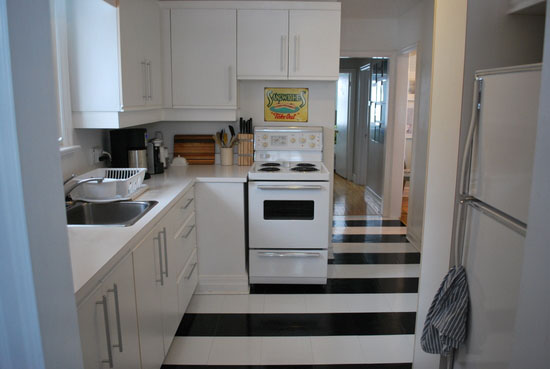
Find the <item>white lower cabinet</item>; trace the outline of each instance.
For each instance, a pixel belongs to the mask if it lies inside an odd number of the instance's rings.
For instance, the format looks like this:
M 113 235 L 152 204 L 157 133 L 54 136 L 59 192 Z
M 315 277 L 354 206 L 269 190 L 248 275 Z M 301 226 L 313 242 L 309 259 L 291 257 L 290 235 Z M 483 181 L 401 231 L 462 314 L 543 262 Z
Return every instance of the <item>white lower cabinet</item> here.
M 78 306 L 78 314 L 85 369 L 123 368 L 134 369 L 140 367 L 138 332 L 135 300 L 132 257 L 126 257 L 111 274 L 106 277 L 98 288 Z
M 168 213 L 138 245 L 129 256 L 119 263 L 101 283 L 78 307 L 81 341 L 86 369 L 126 368 L 131 369 L 159 369 L 170 346 L 180 322 L 198 283 L 198 264 L 196 246 L 196 235 L 193 188 L 191 188 L 176 203 Z

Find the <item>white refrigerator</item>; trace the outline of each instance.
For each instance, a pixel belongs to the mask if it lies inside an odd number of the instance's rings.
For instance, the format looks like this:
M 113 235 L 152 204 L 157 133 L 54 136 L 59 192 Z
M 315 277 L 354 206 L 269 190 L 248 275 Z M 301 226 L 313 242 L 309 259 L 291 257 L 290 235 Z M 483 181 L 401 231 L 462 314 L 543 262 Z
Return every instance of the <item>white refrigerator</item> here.
M 537 125 L 541 64 L 480 71 L 476 73 L 476 88 L 470 134 L 466 147 L 465 165 L 462 169 L 462 201 L 458 230 L 461 255 L 467 272 L 470 295 L 470 310 L 467 340 L 455 354 L 453 368 L 480 368 L 487 369 L 508 367 L 511 357 L 514 340 L 515 320 L 518 302 L 524 243 L 530 195 L 536 129 Z

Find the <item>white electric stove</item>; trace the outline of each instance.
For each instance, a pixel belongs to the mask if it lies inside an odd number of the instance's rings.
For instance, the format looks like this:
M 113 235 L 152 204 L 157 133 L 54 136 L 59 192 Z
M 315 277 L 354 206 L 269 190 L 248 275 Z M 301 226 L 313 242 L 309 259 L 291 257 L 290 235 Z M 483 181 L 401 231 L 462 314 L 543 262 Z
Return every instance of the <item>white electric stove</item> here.
M 323 163 L 323 127 L 257 127 L 255 131 L 255 162 L 248 174 L 249 182 L 249 265 L 250 283 L 313 284 L 325 284 L 327 279 L 327 266 L 329 235 L 329 213 L 330 177 L 329 172 Z

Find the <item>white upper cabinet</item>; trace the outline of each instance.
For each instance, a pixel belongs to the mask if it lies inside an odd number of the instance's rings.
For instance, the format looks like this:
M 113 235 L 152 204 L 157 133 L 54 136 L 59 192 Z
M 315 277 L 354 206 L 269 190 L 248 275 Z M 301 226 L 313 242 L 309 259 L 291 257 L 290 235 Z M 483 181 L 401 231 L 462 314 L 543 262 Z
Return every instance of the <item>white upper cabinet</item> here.
M 238 79 L 287 79 L 288 75 L 288 10 L 238 10 L 237 44 L 238 46 Z
M 238 13 L 238 79 L 281 79 L 304 80 L 337 80 L 339 69 L 340 41 L 340 10 L 306 10 L 302 9 L 282 10 L 274 10 L 240 9 Z
M 295 80 L 337 80 L 339 73 L 340 39 L 340 11 L 320 10 L 291 10 L 289 16 L 289 79 Z
M 161 35 L 160 9 L 156 0 L 118 0 L 115 7 L 112 2 L 100 0 L 67 1 L 67 35 L 73 123 L 76 128 L 121 128 L 154 121 L 159 119 L 149 113 L 139 114 L 137 112 L 162 108 Z
M 213 109 L 236 109 L 237 104 L 236 71 L 236 9 L 201 9 L 183 8 L 171 10 L 172 104 L 174 108 Z

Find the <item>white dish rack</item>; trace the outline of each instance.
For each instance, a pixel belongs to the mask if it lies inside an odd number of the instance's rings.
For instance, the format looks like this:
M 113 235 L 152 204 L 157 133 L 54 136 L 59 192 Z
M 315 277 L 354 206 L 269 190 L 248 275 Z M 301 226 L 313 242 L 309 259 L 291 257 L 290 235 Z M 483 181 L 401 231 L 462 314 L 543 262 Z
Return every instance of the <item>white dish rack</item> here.
M 74 178 L 74 181 L 90 178 L 105 178 L 101 183 L 91 182 L 85 183 L 75 188 L 71 193 L 72 200 L 78 200 L 90 202 L 106 202 L 128 200 L 145 191 L 147 187 L 143 182 L 147 168 L 98 168 Z

